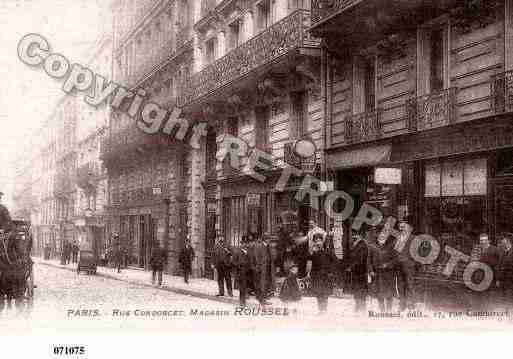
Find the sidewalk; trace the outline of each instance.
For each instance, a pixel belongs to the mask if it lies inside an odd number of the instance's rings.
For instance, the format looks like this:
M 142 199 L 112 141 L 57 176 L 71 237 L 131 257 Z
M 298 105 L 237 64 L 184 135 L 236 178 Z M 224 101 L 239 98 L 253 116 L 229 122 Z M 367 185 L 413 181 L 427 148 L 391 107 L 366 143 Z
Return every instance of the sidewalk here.
M 186 295 L 231 304 L 238 305 L 238 290 L 234 290 L 234 297 L 215 297 L 218 292 L 218 287 L 216 282 L 212 280 L 203 278 L 191 278 L 188 284 L 184 283 L 183 277 L 175 276 L 163 274 L 163 286 L 157 287 L 151 283 L 151 272 L 133 269 L 124 269 L 118 274 L 116 268 L 98 267 L 97 271 L 97 275 L 101 277 L 122 281 L 132 284 L 155 288 L 179 294 Z M 273 297 L 269 300 L 271 307 L 287 307 L 290 309 L 302 314 L 313 315 L 317 314 L 317 306 L 316 299 L 311 297 L 305 297 L 299 303 L 285 304 L 278 298 Z M 348 298 L 330 298 L 329 307 L 329 313 L 343 313 L 352 312 L 354 304 L 352 299 Z M 61 265 L 59 260 L 44 260 L 38 257 L 33 257 L 34 263 L 76 272 L 76 264 Z M 254 297 L 250 297 L 247 301 L 248 306 L 258 306 L 258 302 Z

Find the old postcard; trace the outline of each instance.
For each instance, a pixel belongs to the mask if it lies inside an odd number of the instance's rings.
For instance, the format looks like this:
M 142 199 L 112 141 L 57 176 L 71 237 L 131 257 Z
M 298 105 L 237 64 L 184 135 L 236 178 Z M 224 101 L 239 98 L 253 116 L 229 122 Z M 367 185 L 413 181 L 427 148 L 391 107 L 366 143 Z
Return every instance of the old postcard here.
M 509 330 L 513 321 L 513 0 L 66 0 L 3 0 L 0 4 L 1 139 L 0 216 L 0 333 L 15 335 L 63 333 L 140 333 L 321 330 L 349 331 L 402 330 Z M 55 343 L 51 350 L 54 357 L 88 357 L 86 347 Z

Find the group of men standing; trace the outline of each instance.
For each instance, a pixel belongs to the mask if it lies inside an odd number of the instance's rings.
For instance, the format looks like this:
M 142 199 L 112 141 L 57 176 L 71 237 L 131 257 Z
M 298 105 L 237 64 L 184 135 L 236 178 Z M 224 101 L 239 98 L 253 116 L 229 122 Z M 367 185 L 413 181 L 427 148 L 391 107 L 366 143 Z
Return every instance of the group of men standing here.
M 79 246 L 77 241 L 74 241 L 70 242 L 66 240 L 63 244 L 61 255 L 61 259 L 62 263 L 66 265 L 70 263 L 77 263 L 78 261 Z
M 240 247 L 233 247 L 226 243 L 223 237 L 218 237 L 214 249 L 213 263 L 212 266 L 216 269 L 219 289 L 218 296 L 225 296 L 225 284 L 229 296 L 233 296 L 232 279 L 232 271 L 235 272 L 238 282 L 240 296 L 239 299 L 241 306 L 245 306 L 248 295 L 253 292 L 261 304 L 268 304 L 267 300 L 274 290 L 274 262 L 270 246 L 265 235 L 261 236 L 250 234 L 242 236 Z

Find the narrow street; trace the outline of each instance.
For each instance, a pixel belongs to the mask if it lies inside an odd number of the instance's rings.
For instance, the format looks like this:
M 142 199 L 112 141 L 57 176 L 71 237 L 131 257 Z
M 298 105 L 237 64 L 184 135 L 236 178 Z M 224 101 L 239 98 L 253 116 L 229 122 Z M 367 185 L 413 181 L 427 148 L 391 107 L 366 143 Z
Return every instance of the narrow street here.
M 2 313 L 0 317 L 3 324 L 0 333 L 4 330 L 25 332 L 29 331 L 46 333 L 56 331 L 91 331 L 134 330 L 147 332 L 153 330 L 161 332 L 179 330 L 249 330 L 254 329 L 309 328 L 317 322 L 321 324 L 324 320 L 315 316 L 309 317 L 294 315 L 291 310 L 289 315 L 258 316 L 236 314 L 234 305 L 173 293 L 159 289 L 96 276 L 82 274 L 78 275 L 74 272 L 43 265 L 35 265 L 36 285 L 33 308 L 18 315 L 15 309 Z M 274 308 L 283 312 L 284 308 Z M 330 319 L 331 324 L 337 323 Z
M 276 330 L 310 330 L 393 329 L 399 326 L 404 330 L 417 328 L 420 322 L 425 329 L 435 329 L 449 325 L 463 329 L 510 327 L 512 318 L 483 320 L 476 318 L 463 317 L 458 320 L 448 317 L 440 318 L 434 313 L 424 313 L 424 317 L 409 317 L 403 313 L 402 318 L 373 318 L 366 314 L 358 316 L 353 314 L 344 306 L 337 305 L 333 300 L 327 315 L 306 314 L 299 308 L 303 305 L 314 305 L 314 298 L 303 298 L 301 302 L 287 309 L 288 313 L 284 315 L 285 307 L 273 306 L 265 309 L 275 311 L 272 315 L 256 314 L 258 308 L 253 308 L 251 313 L 238 313 L 235 305 L 174 293 L 160 289 L 97 276 L 79 275 L 72 271 L 39 264 L 35 265 L 37 287 L 32 309 L 17 313 L 15 308 L 0 314 L 0 334 L 47 334 L 85 332 L 93 334 L 120 332 L 145 333 L 161 333 L 177 331 L 210 331 L 214 330 L 229 331 Z

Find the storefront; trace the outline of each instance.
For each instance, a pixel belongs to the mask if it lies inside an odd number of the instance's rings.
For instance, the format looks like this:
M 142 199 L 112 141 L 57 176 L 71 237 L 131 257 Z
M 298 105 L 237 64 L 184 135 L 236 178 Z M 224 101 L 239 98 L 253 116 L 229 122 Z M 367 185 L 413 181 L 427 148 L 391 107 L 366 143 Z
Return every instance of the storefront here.
M 513 231 L 513 209 L 513 126 L 505 119 L 497 119 L 492 123 L 476 123 L 454 126 L 407 136 L 394 138 L 390 143 L 369 145 L 360 148 L 330 153 L 328 157 L 328 168 L 334 173 L 335 189 L 343 190 L 350 194 L 355 203 L 354 216 L 363 203 L 368 203 L 381 210 L 384 216 L 393 216 L 398 219 L 408 221 L 414 228 L 414 232 L 435 236 L 442 246 L 448 245 L 470 256 L 478 244 L 480 233 L 488 233 L 493 244 L 499 244 L 501 238 Z M 441 255 L 431 269 L 439 272 L 448 259 L 447 255 Z M 454 279 L 461 278 L 461 271 L 456 270 Z
M 222 227 L 225 238 L 233 245 L 239 245 L 243 235 L 247 233 L 267 234 L 276 239 L 282 220 L 282 214 L 286 212 L 292 212 L 296 214 L 299 221 L 298 225 L 300 230 L 306 233 L 309 219 L 319 219 L 319 211 L 313 209 L 307 196 L 301 202 L 296 199 L 297 191 L 302 180 L 301 176 L 296 178 L 292 176 L 283 192 L 275 189 L 278 177 L 271 178 L 265 183 L 261 183 L 249 178 L 236 184 L 223 184 L 222 189 Z

